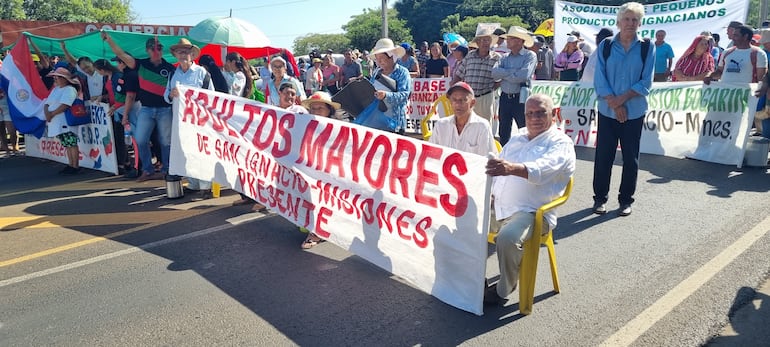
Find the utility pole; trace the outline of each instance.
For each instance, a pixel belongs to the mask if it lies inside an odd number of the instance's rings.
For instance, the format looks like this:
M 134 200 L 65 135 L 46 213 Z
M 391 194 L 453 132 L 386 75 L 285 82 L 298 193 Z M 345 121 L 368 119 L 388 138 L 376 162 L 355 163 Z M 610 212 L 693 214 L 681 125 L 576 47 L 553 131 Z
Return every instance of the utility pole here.
M 768 0 L 761 0 L 760 3 L 760 15 L 759 22 L 757 26 L 761 28 L 762 23 L 767 20 L 768 12 Z
M 382 23 L 381 34 L 381 38 L 387 38 L 388 36 L 388 32 L 387 11 L 387 0 L 382 0 L 381 11 Z

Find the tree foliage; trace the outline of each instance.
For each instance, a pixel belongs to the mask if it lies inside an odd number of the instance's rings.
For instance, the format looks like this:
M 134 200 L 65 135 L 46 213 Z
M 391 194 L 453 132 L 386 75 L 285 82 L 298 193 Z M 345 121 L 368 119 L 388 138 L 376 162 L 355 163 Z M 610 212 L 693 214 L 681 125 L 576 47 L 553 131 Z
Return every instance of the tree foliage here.
M 448 16 L 456 12 L 456 6 L 445 3 L 437 3 L 432 0 L 398 0 L 394 5 L 400 19 L 404 20 L 412 35 L 416 41 L 425 41 L 432 42 L 441 40 L 442 34 L 440 30 L 442 21 Z
M 362 14 L 354 16 L 347 24 L 342 27 L 346 31 L 346 35 L 350 41 L 351 48 L 358 48 L 362 50 L 367 50 L 374 46 L 377 40 L 381 38 L 381 13 L 379 9 L 365 9 Z M 412 35 L 404 20 L 397 18 L 397 10 L 393 9 L 388 9 L 387 15 L 388 25 L 388 35 L 395 43 L 402 42 L 412 42 Z
M 502 28 L 506 30 L 512 25 L 520 26 L 526 29 L 530 29 L 529 25 L 523 22 L 522 19 L 517 16 L 508 17 L 492 16 L 464 17 L 461 21 L 459 14 L 449 15 L 441 24 L 441 27 L 444 32 L 452 32 L 460 34 L 469 41 L 474 37 L 478 23 L 500 23 Z
M 522 25 L 522 27 L 534 29 L 545 20 L 553 17 L 554 7 L 554 2 L 551 0 L 464 0 L 461 4 L 457 6 L 457 12 L 460 14 L 461 18 L 483 16 L 518 17 L 527 26 Z M 505 24 L 503 27 L 508 28 Z
M 0 19 L 53 21 L 76 22 L 130 23 L 135 18 L 130 9 L 130 0 L 0 0 Z
M 328 49 L 331 49 L 336 52 L 339 52 L 351 46 L 351 41 L 344 33 L 336 34 L 311 34 L 299 37 L 294 40 L 293 47 L 293 52 L 301 55 L 303 54 L 307 54 L 314 49 L 318 49 L 319 51 L 324 52 Z

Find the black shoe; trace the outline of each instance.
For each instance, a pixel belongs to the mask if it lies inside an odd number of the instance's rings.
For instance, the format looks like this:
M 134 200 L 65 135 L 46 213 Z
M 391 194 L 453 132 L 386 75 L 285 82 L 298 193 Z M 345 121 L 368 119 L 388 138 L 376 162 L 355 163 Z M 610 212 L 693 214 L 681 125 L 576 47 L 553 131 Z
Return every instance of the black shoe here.
M 64 175 L 70 175 L 77 174 L 79 171 L 79 169 L 77 169 L 68 165 L 63 169 L 59 171 L 59 174 Z
M 598 202 L 594 204 L 592 210 L 593 213 L 596 214 L 602 215 L 607 213 L 606 204 L 604 203 L 598 203 Z
M 134 168 L 128 168 L 123 176 L 124 178 L 129 179 L 136 179 L 140 176 L 140 172 Z
M 632 209 L 630 204 L 625 204 L 620 206 L 619 213 L 620 216 L 628 216 L 632 213 Z
M 503 305 L 507 299 L 502 298 L 498 295 L 496 290 L 497 284 L 493 285 L 485 288 L 484 297 L 483 301 L 485 305 Z

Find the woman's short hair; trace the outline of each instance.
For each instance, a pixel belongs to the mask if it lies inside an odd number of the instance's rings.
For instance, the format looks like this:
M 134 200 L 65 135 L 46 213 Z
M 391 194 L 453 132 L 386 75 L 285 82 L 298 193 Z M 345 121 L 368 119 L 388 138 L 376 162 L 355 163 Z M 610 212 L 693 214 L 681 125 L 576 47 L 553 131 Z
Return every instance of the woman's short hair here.
M 617 21 L 619 25 L 622 15 L 628 12 L 635 14 L 637 18 L 641 21 L 645 13 L 645 10 L 643 5 L 637 2 L 627 2 L 620 6 L 617 15 Z

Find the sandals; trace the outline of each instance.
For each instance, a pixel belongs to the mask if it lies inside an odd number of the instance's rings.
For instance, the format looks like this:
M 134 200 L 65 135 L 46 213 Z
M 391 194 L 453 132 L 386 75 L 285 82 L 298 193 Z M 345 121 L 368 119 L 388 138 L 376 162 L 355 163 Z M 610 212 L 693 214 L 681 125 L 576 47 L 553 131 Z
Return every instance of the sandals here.
M 326 241 L 322 239 L 316 235 L 312 233 L 307 236 L 307 237 L 301 245 L 301 248 L 306 250 L 310 249 L 321 243 Z

